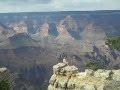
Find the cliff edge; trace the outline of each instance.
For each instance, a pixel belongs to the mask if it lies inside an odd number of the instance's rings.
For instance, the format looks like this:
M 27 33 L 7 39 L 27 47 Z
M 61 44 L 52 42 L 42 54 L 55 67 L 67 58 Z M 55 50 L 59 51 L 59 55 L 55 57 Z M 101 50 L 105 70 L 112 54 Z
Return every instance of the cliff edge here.
M 70 66 L 64 63 L 58 63 L 58 64 L 53 66 L 53 73 L 54 73 L 51 77 L 49 83 L 48 90 L 120 90 L 120 69 L 118 70 L 106 70 L 100 69 L 96 71 L 90 70 L 91 69 L 86 69 L 85 72 L 79 72 L 77 67 L 73 66 Z

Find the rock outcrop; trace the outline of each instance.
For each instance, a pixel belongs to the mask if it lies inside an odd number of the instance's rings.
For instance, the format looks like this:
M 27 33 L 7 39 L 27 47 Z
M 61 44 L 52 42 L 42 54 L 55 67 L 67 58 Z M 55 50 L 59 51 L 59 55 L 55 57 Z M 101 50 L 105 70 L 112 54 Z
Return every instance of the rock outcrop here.
M 49 24 L 48 23 L 44 23 L 40 28 L 40 30 L 38 30 L 38 33 L 42 35 L 40 36 L 43 37 L 43 38 L 48 36 L 49 34 L 48 35 L 49 28 Z
M 70 66 L 63 63 L 58 63 L 57 65 L 53 66 L 53 73 L 54 73 L 50 79 L 49 83 L 48 90 L 120 90 L 120 70 L 106 70 L 100 69 L 96 71 L 90 70 L 91 69 L 86 69 L 85 72 L 78 72 L 78 68 L 74 66 Z
M 49 28 L 49 24 L 47 23 L 45 23 L 39 28 L 37 33 L 32 35 L 32 38 L 38 41 L 43 39 L 49 36 L 49 32 L 48 34 Z
M 61 20 L 61 21 L 57 27 L 58 34 L 60 34 L 56 37 L 55 41 L 61 44 L 69 43 L 73 41 L 74 41 L 74 39 L 67 30 L 66 26 L 62 23 L 64 23 L 64 20 Z
M 105 44 L 105 40 L 107 36 L 106 36 L 105 32 L 100 28 L 102 27 L 97 26 L 92 23 L 91 23 L 89 24 L 85 27 L 85 28 L 81 34 L 80 32 L 80 35 L 82 39 L 84 42 L 88 42 L 96 45 L 97 46 L 104 45 Z
M 64 18 L 63 23 L 67 29 L 67 30 L 71 30 L 75 31 L 78 30 L 78 25 L 75 19 L 70 16 L 72 15 L 67 15 L 65 19 Z
M 13 36 L 14 35 L 14 31 L 11 29 L 6 28 L 1 25 L 0 26 L 0 42 L 1 42 L 7 39 L 8 38 Z
M 17 34 L 18 33 L 28 33 L 27 26 L 25 22 L 24 21 L 20 21 L 22 22 L 16 23 L 13 25 L 13 30 L 15 30 Z

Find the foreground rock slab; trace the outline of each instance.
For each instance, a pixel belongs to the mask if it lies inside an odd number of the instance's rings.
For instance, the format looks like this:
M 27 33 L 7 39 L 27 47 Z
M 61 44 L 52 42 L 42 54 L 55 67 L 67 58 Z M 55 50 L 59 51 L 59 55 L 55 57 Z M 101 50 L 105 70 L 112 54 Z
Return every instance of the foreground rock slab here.
M 120 70 L 108 70 L 100 69 L 96 71 L 90 70 L 91 69 L 86 69 L 85 72 L 79 72 L 77 67 L 73 66 L 70 66 L 63 63 L 58 63 L 58 64 L 53 66 L 53 73 L 54 73 L 51 77 L 49 83 L 48 90 L 120 90 Z

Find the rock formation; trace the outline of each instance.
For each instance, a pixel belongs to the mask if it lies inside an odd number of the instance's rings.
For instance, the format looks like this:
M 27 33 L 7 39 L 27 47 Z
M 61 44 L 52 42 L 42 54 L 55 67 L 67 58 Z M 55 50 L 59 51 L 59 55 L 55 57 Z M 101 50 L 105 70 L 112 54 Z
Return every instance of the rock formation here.
M 68 30 L 73 30 L 74 31 L 78 30 L 78 25 L 75 19 L 72 18 L 71 15 L 67 15 L 67 17 L 63 20 L 64 22 L 63 23 L 66 27 Z
M 15 25 L 13 25 L 13 29 L 14 31 L 15 29 L 16 33 L 28 33 L 27 26 L 25 22 L 23 21 L 22 21 L 18 23 L 15 23 Z
M 48 23 L 44 23 L 38 30 L 38 32 L 32 36 L 32 38 L 38 41 L 42 39 L 44 39 L 44 38 L 49 36 L 48 29 L 49 31 L 49 24 Z
M 58 64 L 53 66 L 53 73 L 54 73 L 50 79 L 49 83 L 48 90 L 120 90 L 120 70 L 106 70 L 100 69 L 96 71 L 90 70 L 91 69 L 86 69 L 85 72 L 78 72 L 78 68 L 74 66 L 70 66 L 63 63 L 58 63 Z
M 48 36 L 49 24 L 48 23 L 44 23 L 40 29 L 41 30 L 40 33 L 44 36 L 42 37 L 47 37 Z
M 61 20 L 61 21 L 57 27 L 58 34 L 59 34 L 55 40 L 57 42 L 61 44 L 68 43 L 74 40 L 74 39 L 69 33 L 67 30 L 67 29 L 63 23 L 64 23 L 64 20 Z
M 81 34 L 80 32 L 80 35 L 83 41 L 88 42 L 94 44 L 98 46 L 106 44 L 105 43 L 106 36 L 105 32 L 100 28 L 102 27 L 97 26 L 92 23 L 88 24 L 85 28 Z M 98 43 L 99 43 L 99 44 L 98 45 Z
M 0 42 L 1 42 L 7 39 L 8 38 L 13 36 L 14 35 L 14 31 L 12 29 L 4 28 L 1 24 L 0 27 Z

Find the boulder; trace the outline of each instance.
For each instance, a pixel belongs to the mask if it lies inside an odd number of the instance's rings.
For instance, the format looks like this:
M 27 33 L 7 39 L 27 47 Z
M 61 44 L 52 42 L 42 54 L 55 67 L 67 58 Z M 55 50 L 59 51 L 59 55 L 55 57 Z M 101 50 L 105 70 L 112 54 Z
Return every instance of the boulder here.
M 70 89 L 74 89 L 75 87 L 75 83 L 71 82 L 68 82 L 67 84 L 67 88 Z
M 58 74 L 60 73 L 58 72 L 60 72 L 62 68 L 66 66 L 66 64 L 62 63 L 58 63 L 58 64 L 53 66 L 53 73 Z
M 94 77 L 98 78 L 102 78 L 106 79 L 112 76 L 109 75 L 113 72 L 110 70 L 104 70 L 100 69 L 98 70 L 94 73 Z
M 80 90 L 97 90 L 95 86 L 93 85 L 85 85 L 81 87 Z
M 110 80 L 112 81 L 109 81 L 105 84 L 104 89 L 105 90 L 120 90 L 120 81 Z
M 120 70 L 112 70 L 113 74 L 112 76 L 113 80 L 120 81 Z
M 93 76 L 94 75 L 94 71 L 90 69 L 86 69 L 85 71 L 85 75 L 88 76 Z
M 64 68 L 67 76 L 75 75 L 78 71 L 78 68 L 74 66 L 67 66 Z
M 50 79 L 49 83 L 52 85 L 54 85 L 54 84 L 56 80 L 56 76 L 57 75 L 53 74 Z
M 67 86 L 67 82 L 69 81 L 65 80 L 61 80 L 60 82 L 59 80 L 58 86 L 61 88 L 65 88 L 66 90 Z
M 97 90 L 104 90 L 104 86 L 102 85 L 98 87 Z

